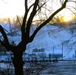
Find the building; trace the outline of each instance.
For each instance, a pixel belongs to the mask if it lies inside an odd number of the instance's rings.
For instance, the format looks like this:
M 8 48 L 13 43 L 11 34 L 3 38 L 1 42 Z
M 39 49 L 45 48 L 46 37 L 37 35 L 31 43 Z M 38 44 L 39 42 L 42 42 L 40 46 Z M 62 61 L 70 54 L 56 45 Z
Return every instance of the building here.
M 49 60 L 58 60 L 63 59 L 63 54 L 49 54 Z

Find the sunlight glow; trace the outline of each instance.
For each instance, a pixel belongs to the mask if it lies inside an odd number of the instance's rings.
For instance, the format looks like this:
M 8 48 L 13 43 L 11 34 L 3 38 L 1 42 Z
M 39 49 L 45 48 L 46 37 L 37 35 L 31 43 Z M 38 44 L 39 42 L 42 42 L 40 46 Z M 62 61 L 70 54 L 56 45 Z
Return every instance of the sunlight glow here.
M 63 19 L 64 22 L 68 22 L 72 20 L 73 20 L 72 16 L 64 16 Z
M 18 15 L 20 16 L 24 15 L 25 10 L 24 10 L 24 0 L 0 0 L 0 18 L 7 18 L 8 16 L 9 18 L 13 18 Z M 72 18 L 69 13 L 71 12 L 67 10 L 61 12 L 61 14 L 65 13 L 65 15 L 63 16 L 64 18 L 63 19 L 66 22 L 72 20 Z M 52 7 L 53 8 L 53 10 L 57 10 L 60 6 L 58 6 L 58 4 L 53 3 L 53 5 L 50 8 Z M 49 3 L 48 5 L 50 5 Z M 55 0 L 56 1 L 56 0 Z M 69 12 L 69 13 L 68 12 Z M 47 13 L 48 14 L 48 13 Z M 36 19 L 37 19 L 37 18 Z
M 73 19 L 74 21 L 75 15 L 69 10 L 66 9 L 62 11 L 63 13 L 62 17 L 61 22 L 68 23 L 70 23 Z

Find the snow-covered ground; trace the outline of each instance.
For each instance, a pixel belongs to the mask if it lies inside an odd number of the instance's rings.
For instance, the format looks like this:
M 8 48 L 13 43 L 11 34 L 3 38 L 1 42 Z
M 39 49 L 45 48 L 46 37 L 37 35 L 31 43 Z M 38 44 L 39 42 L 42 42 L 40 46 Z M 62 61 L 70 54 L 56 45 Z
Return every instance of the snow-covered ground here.
M 44 48 L 46 53 L 49 54 L 49 53 L 53 53 L 53 49 L 54 49 L 54 53 L 62 53 L 62 48 L 63 50 L 64 58 L 70 58 L 74 56 L 75 55 L 76 45 L 76 33 L 75 29 L 74 31 L 72 27 L 71 29 L 71 26 L 62 27 L 58 26 L 55 26 L 47 25 L 43 27 L 37 34 L 32 43 L 28 44 L 27 47 L 27 53 L 29 50 L 32 54 L 32 50 L 36 48 L 41 49 L 39 48 Z
M 27 48 L 26 53 L 27 53 L 31 54 L 33 49 L 38 48 L 36 49 L 41 49 L 41 48 L 45 49 L 45 52 L 46 54 L 53 53 L 53 49 L 54 51 L 54 53 L 62 53 L 62 49 L 63 51 L 64 58 L 73 58 L 71 57 L 75 56 L 76 44 L 76 23 L 73 24 L 72 22 L 71 25 L 65 26 L 50 25 L 47 25 L 42 28 L 37 34 L 34 39 L 33 42 L 29 43 L 27 46 Z M 15 41 L 16 45 L 17 44 L 20 42 L 21 38 L 21 32 L 19 30 L 15 29 L 16 30 L 12 30 L 12 32 L 17 30 L 18 31 L 12 34 L 13 35 L 8 35 L 8 39 L 9 38 L 11 42 L 12 40 Z M 7 33 L 7 35 L 9 31 L 10 33 L 10 25 L 8 24 L 1 24 L 3 28 L 4 28 Z M 30 32 L 31 30 L 30 36 L 36 28 L 38 26 L 32 26 Z M 14 25 L 11 25 L 11 29 L 14 29 Z

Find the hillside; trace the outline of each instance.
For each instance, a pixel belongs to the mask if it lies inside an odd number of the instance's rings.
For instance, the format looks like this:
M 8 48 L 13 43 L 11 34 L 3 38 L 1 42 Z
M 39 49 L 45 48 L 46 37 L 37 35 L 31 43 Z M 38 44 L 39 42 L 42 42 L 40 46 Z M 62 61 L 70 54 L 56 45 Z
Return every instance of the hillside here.
M 35 38 L 32 43 L 28 44 L 27 47 L 27 51 L 28 53 L 28 49 L 32 54 L 32 50 L 36 48 L 39 49 L 44 48 L 46 53 L 49 54 L 49 53 L 53 53 L 53 49 L 54 49 L 54 53 L 62 53 L 62 49 L 63 49 L 64 55 L 64 57 L 69 57 L 67 58 L 72 57 L 73 57 L 74 54 L 76 49 L 76 31 L 71 27 L 73 26 L 65 26 L 67 27 L 59 26 L 55 26 L 47 25 L 43 27 L 37 34 Z M 32 30 L 34 30 L 33 28 Z
M 36 48 L 38 49 L 42 49 L 41 48 L 45 49 L 46 54 L 53 53 L 53 49 L 54 49 L 54 53 L 62 53 L 62 49 L 63 49 L 64 55 L 65 58 L 69 58 L 74 56 L 75 55 L 76 45 L 76 27 L 75 23 L 73 24 L 72 22 L 71 24 L 67 26 L 65 26 L 57 25 L 59 26 L 55 25 L 47 25 L 42 28 L 37 34 L 33 41 L 34 42 L 32 42 L 27 45 L 27 49 L 26 52 L 32 53 L 32 50 Z M 11 31 L 12 35 L 11 34 L 8 34 L 8 31 L 10 33 L 9 24 L 5 25 L 6 24 L 0 24 L 7 30 L 6 33 L 7 31 L 8 37 L 10 40 L 10 42 L 14 41 L 16 45 L 17 44 L 18 44 L 21 39 L 20 34 L 21 36 L 21 33 L 18 28 L 17 30 L 14 25 L 10 25 L 13 26 L 10 28 L 14 30 Z M 30 36 L 36 28 L 38 26 L 32 26 L 30 32 L 31 30 Z

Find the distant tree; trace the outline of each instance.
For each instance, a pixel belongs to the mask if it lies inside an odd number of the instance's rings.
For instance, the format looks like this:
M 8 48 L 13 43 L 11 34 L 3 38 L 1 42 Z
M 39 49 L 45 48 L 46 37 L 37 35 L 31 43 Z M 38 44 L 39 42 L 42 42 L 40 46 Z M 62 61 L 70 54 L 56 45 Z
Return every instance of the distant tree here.
M 33 3 L 29 6 L 28 7 L 28 2 L 29 0 L 25 0 L 25 11 L 23 19 L 21 26 L 21 40 L 19 44 L 15 46 L 9 43 L 8 37 L 7 36 L 2 26 L 0 24 L 0 32 L 2 35 L 4 39 L 3 42 L 1 39 L 0 42 L 7 50 L 12 52 L 14 57 L 12 57 L 13 64 L 15 69 L 15 75 L 24 75 L 23 71 L 23 67 L 24 63 L 22 58 L 23 54 L 23 53 L 26 49 L 26 45 L 31 42 L 32 42 L 38 31 L 44 26 L 51 20 L 52 20 L 53 17 L 59 12 L 66 7 L 66 2 L 67 4 L 68 0 L 65 0 L 62 4 L 61 2 L 62 6 L 60 8 L 55 11 L 42 23 L 41 23 L 33 33 L 34 34 L 30 35 L 30 30 L 32 23 L 33 20 L 38 11 L 42 9 L 41 8 L 45 5 L 46 2 L 43 2 L 44 1 L 46 0 L 32 0 L 30 1 L 34 1 L 30 3 Z M 42 1 L 42 5 L 41 3 L 39 6 L 39 3 Z M 31 9 L 31 13 L 30 11 Z
M 23 20 L 23 16 L 16 16 L 13 20 L 13 22 L 15 25 L 20 27 L 22 23 Z

